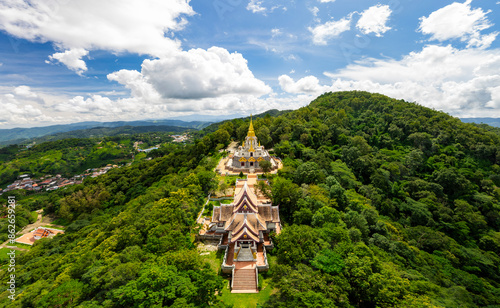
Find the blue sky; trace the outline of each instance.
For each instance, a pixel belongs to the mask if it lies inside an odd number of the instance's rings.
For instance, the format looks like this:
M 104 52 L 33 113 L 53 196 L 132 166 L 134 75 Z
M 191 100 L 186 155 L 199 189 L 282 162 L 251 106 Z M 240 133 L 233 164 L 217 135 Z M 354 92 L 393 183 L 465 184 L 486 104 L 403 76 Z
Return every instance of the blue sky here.
M 105 121 L 167 118 L 195 113 L 209 115 L 258 113 L 270 109 L 295 109 L 305 105 L 325 91 L 360 90 L 382 93 L 395 98 L 408 100 L 461 117 L 500 117 L 500 45 L 498 37 L 500 18 L 500 2 L 483 0 L 445 1 L 416 0 L 360 1 L 332 0 L 286 1 L 276 0 L 50 0 L 7 0 L 0 3 L 0 119 L 0 128 L 25 127 L 88 121 Z

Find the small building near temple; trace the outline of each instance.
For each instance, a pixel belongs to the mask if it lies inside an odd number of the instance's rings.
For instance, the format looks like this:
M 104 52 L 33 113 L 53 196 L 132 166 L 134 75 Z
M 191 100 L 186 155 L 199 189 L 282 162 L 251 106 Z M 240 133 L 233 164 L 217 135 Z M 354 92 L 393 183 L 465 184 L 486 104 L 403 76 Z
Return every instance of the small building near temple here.
M 258 141 L 253 126 L 252 119 L 251 121 L 247 135 L 242 145 L 237 148 L 235 152 L 228 160 L 225 167 L 228 170 L 235 172 L 251 173 L 258 172 L 264 172 L 259 164 L 263 161 L 267 161 L 271 163 L 271 167 L 270 170 L 276 170 L 279 166 L 279 162 L 269 155 L 269 153 Z

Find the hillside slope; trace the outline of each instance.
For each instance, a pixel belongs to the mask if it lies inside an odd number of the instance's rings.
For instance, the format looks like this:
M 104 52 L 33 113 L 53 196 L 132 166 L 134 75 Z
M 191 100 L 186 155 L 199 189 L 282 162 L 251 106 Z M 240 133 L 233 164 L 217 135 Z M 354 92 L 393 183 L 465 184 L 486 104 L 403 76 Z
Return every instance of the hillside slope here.
M 274 236 L 275 248 L 270 254 L 278 261 L 263 278 L 272 280 L 273 294 L 268 302 L 260 303 L 263 307 L 499 307 L 500 300 L 500 135 L 422 106 L 366 92 L 326 93 L 304 108 L 275 116 L 255 118 L 253 123 L 258 140 L 282 159 L 285 167 L 277 176 L 269 176 L 272 188 L 261 187 L 279 207 L 284 228 L 280 235 Z M 222 280 L 194 248 L 190 234 L 197 232 L 194 220 L 206 194 L 217 189 L 213 168 L 216 163 L 216 149 L 228 144 L 232 138 L 240 142 L 248 130 L 249 121 L 237 119 L 207 129 L 205 135 L 193 144 L 172 148 L 162 157 L 130 167 L 113 170 L 101 177 L 88 180 L 81 186 L 47 195 L 43 201 L 18 200 L 33 211 L 38 205 L 70 222 L 67 233 L 52 240 L 41 240 L 30 251 L 18 257 L 16 275 L 19 300 L 13 303 L 6 299 L 7 290 L 2 293 L 0 307 L 142 307 L 163 306 L 186 307 L 226 306 L 216 294 L 223 288 Z M 0 280 L 6 280 L 8 272 L 2 271 Z
M 444 114 L 418 105 L 367 92 L 340 92 L 323 94 L 308 106 L 272 119 L 258 119 L 253 123 L 259 139 L 267 146 L 274 146 L 274 152 L 283 159 L 285 169 L 272 182 L 271 194 L 275 204 L 280 204 L 281 217 L 288 225 L 276 239 L 279 267 L 273 270 L 273 278 L 280 291 L 264 307 L 307 307 L 312 306 L 333 307 L 379 307 L 399 306 L 404 302 L 406 307 L 471 307 L 500 305 L 500 231 L 500 135 Z M 237 139 L 247 123 L 237 125 L 221 125 L 233 137 Z

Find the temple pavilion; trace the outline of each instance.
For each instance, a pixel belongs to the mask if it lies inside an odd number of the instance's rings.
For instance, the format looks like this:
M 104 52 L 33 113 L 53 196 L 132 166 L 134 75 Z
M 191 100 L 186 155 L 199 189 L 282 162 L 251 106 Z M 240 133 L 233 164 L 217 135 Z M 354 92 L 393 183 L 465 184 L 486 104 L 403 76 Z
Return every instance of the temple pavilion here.
M 263 161 L 269 161 L 271 164 L 271 170 L 278 169 L 279 163 L 269 155 L 268 151 L 259 143 L 254 130 L 252 119 L 251 118 L 248 132 L 244 142 L 237 148 L 235 152 L 228 160 L 225 167 L 228 170 L 235 172 L 240 172 L 248 173 L 261 172 L 263 171 L 259 164 Z
M 257 293 L 258 273 L 269 269 L 266 250 L 273 248 L 273 244 L 269 236 L 270 232 L 280 233 L 281 228 L 278 206 L 272 206 L 271 201 L 262 195 L 258 195 L 253 191 L 258 179 L 256 175 L 248 175 L 247 180 L 237 180 L 234 201 L 230 204 L 223 204 L 214 207 L 210 224 L 204 238 L 219 239 L 218 249 L 225 251 L 222 267 L 222 273 L 232 274 L 231 288 L 233 293 Z

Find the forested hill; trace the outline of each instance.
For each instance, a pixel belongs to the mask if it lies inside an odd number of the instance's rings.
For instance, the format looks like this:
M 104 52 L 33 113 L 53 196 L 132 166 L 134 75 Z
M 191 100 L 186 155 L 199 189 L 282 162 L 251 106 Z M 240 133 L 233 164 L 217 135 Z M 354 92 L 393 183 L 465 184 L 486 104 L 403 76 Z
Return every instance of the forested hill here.
M 156 131 L 166 131 L 168 125 L 172 128 L 167 131 L 179 131 L 181 127 L 188 129 L 202 129 L 211 123 L 209 122 L 194 121 L 188 122 L 173 119 L 169 120 L 154 120 L 132 121 L 128 122 L 124 121 L 112 122 L 85 122 L 61 125 L 55 125 L 43 127 L 0 129 L 0 145 L 6 145 L 32 142 L 32 139 L 39 138 L 45 136 L 56 135 L 56 138 L 48 138 L 36 140 L 40 142 L 58 140 L 64 138 L 85 138 L 90 137 L 82 135 L 88 130 L 94 128 L 100 128 L 101 136 L 111 136 L 121 129 L 126 133 L 132 129 L 137 133 L 155 131 L 151 129 L 156 127 Z M 141 129 L 142 126 L 150 127 Z
M 109 127 L 97 127 L 86 129 L 77 130 L 52 134 L 46 136 L 30 139 L 29 142 L 33 142 L 38 144 L 44 142 L 75 138 L 81 139 L 86 138 L 96 138 L 109 137 L 121 135 L 129 135 L 152 132 L 163 132 L 176 133 L 191 132 L 197 131 L 197 129 L 177 126 L 155 125 L 149 126 L 131 126 Z M 14 144 L 19 141 L 26 143 L 27 141 L 22 139 L 20 140 L 11 140 L 4 142 L 0 142 L 0 145 Z
M 267 115 L 254 119 L 253 125 L 260 142 L 283 160 L 285 168 L 277 175 L 269 176 L 271 188 L 261 187 L 280 208 L 280 216 L 284 226 L 282 233 L 274 236 L 275 249 L 268 254 L 272 269 L 261 278 L 274 292 L 258 304 L 266 307 L 500 307 L 500 139 L 499 134 L 418 105 L 364 92 L 325 93 L 305 108 L 275 116 Z M 65 235 L 37 242 L 29 252 L 20 255 L 16 262 L 16 285 L 19 299 L 13 303 L 6 299 L 7 291 L 1 294 L 0 307 L 228 307 L 223 297 L 214 295 L 224 293 L 227 283 L 194 247 L 192 235 L 197 231 L 194 222 L 207 194 L 216 191 L 221 179 L 211 171 L 219 158 L 216 150 L 228 145 L 231 139 L 241 142 L 248 131 L 249 120 L 237 119 L 219 124 L 214 132 L 207 128 L 206 134 L 192 145 L 172 147 L 164 156 L 129 167 L 116 169 L 64 191 L 57 191 L 37 199 L 20 199 L 19 203 L 33 211 L 41 206 L 70 223 Z M 0 271 L 0 281 L 6 281 L 8 271 Z
M 500 138 L 498 134 L 422 106 L 364 92 L 341 92 L 323 94 L 308 106 L 275 118 L 255 119 L 254 126 L 259 140 L 283 159 L 285 170 L 273 180 L 271 193 L 275 204 L 280 204 L 281 218 L 288 224 L 281 235 L 276 238 L 279 267 L 273 269 L 273 279 L 279 291 L 265 307 L 341 306 L 378 307 L 398 306 L 411 307 L 471 307 L 500 305 L 500 202 Z M 234 121 L 219 127 L 240 141 L 246 123 Z

